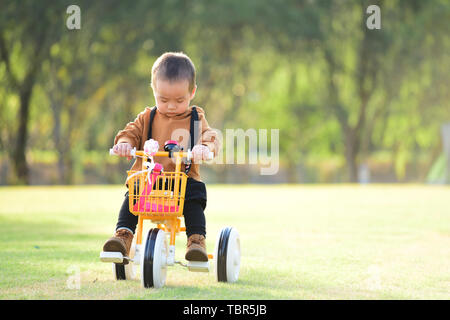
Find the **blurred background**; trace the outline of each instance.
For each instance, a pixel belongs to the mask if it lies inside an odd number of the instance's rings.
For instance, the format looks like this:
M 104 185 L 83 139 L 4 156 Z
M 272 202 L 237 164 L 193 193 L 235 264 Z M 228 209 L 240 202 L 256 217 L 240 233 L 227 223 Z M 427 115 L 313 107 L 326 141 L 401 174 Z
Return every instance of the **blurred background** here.
M 192 103 L 204 107 L 210 126 L 219 129 L 280 129 L 280 169 L 277 175 L 260 176 L 258 165 L 216 165 L 203 167 L 204 180 L 214 183 L 335 183 L 348 182 L 371 183 L 387 182 L 450 183 L 450 56 L 450 2 L 446 0 L 427 1 L 403 0 L 376 1 L 262 0 L 73 1 L 19 1 L 6 0 L 0 3 L 0 185 L 31 184 L 104 184 L 124 182 L 125 172 L 131 165 L 127 160 L 107 156 L 117 132 L 147 106 L 154 106 L 154 99 L 149 85 L 152 64 L 158 56 L 167 51 L 184 51 L 196 64 L 198 92 Z M 381 30 L 368 30 L 366 8 L 373 3 L 381 8 Z M 77 4 L 81 10 L 81 29 L 67 29 L 67 6 Z

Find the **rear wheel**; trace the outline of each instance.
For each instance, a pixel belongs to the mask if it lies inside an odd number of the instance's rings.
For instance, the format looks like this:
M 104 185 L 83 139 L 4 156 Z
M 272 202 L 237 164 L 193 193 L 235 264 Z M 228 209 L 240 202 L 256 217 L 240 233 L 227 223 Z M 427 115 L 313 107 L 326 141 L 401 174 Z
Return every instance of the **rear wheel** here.
M 238 280 L 240 268 L 240 258 L 241 254 L 240 245 L 240 238 L 237 229 L 230 227 L 226 227 L 221 229 L 217 237 L 214 257 L 215 263 L 215 270 L 217 281 L 222 282 L 235 282 Z
M 166 263 L 168 250 L 167 241 L 164 230 L 154 228 L 149 230 L 143 246 L 143 251 L 141 265 L 141 283 L 143 287 L 148 288 L 152 287 L 157 288 L 164 286 L 166 277 L 167 267 Z
M 116 281 L 117 280 L 133 280 L 135 277 L 135 268 L 132 262 L 131 262 L 127 264 L 126 265 L 113 263 L 113 273 Z
M 129 263 L 127 264 L 123 264 L 113 263 L 112 265 L 113 273 L 115 280 L 132 280 L 134 279 L 136 274 L 135 269 L 135 267 L 133 261 L 129 261 Z M 133 246 L 130 251 L 130 256 L 133 256 L 134 251 L 134 246 Z

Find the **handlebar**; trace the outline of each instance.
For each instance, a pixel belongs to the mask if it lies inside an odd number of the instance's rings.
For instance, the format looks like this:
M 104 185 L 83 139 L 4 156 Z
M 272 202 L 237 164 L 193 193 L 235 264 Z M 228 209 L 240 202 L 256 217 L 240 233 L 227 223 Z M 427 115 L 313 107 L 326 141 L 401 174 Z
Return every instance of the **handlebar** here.
M 184 157 L 191 161 L 192 157 L 192 153 L 189 149 L 187 152 L 173 152 L 173 156 L 177 157 L 177 153 L 180 157 Z M 142 156 L 148 156 L 144 151 L 140 150 L 136 150 L 136 148 L 133 148 L 130 153 L 131 157 Z M 169 157 L 169 152 L 165 151 L 157 151 L 153 156 L 165 157 Z M 215 157 L 213 152 L 209 152 L 207 160 L 211 160 Z M 117 156 L 117 155 L 111 147 L 109 151 L 110 156 Z

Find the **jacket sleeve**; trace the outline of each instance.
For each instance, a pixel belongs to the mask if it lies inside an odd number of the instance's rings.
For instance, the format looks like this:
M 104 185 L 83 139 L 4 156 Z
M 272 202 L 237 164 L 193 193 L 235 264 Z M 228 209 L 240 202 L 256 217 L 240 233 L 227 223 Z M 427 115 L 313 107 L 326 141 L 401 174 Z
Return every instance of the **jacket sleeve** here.
M 208 147 L 210 151 L 214 152 L 214 157 L 215 155 L 216 157 L 220 150 L 221 146 L 221 142 L 216 132 L 209 125 L 206 119 L 204 110 L 200 107 L 196 107 L 199 115 L 199 119 L 201 122 L 200 126 L 201 128 L 201 144 L 206 146 Z
M 127 124 L 124 129 L 119 131 L 115 137 L 114 144 L 125 143 L 130 143 L 132 147 L 140 148 L 142 138 L 143 134 L 144 124 L 144 117 L 147 110 L 142 111 L 144 112 L 139 113 L 135 120 Z

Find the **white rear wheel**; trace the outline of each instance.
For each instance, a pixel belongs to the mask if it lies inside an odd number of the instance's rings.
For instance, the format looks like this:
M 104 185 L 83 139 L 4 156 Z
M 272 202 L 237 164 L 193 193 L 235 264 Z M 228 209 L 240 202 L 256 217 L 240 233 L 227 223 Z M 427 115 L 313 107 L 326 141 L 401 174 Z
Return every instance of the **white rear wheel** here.
M 134 279 L 136 274 L 135 271 L 135 267 L 133 263 L 134 262 L 130 262 L 126 265 L 113 263 L 112 265 L 113 269 L 113 272 L 115 280 L 132 280 Z
M 129 261 L 129 263 L 124 265 L 125 264 L 120 264 L 112 263 L 112 269 L 115 281 L 116 280 L 131 280 L 135 279 L 136 273 L 135 267 L 133 261 Z M 134 245 L 133 245 L 130 251 L 130 256 L 131 258 L 134 254 Z
M 239 276 L 241 251 L 240 246 L 240 238 L 237 229 L 230 227 L 223 227 L 217 235 L 214 257 L 215 270 L 217 281 L 222 282 L 236 282 Z

